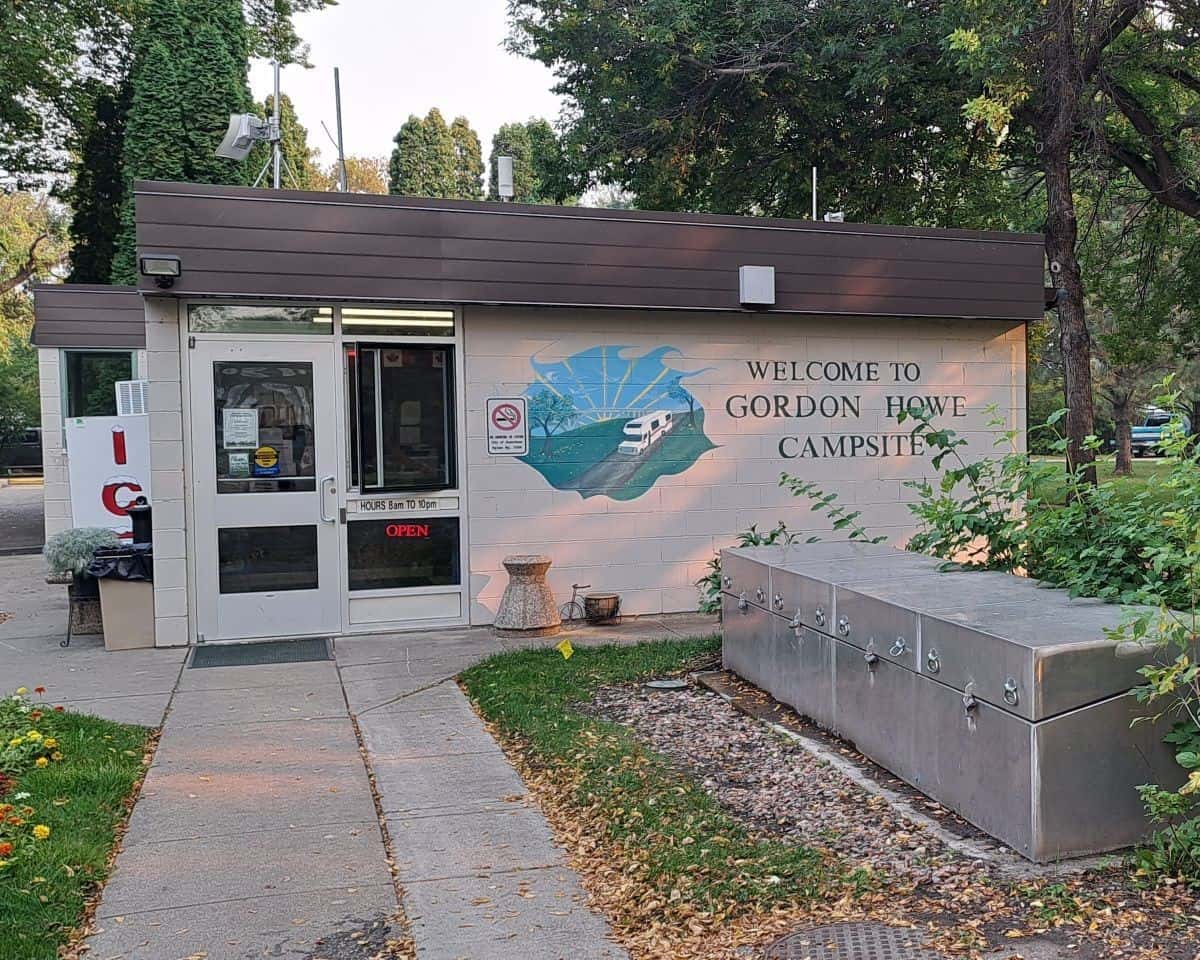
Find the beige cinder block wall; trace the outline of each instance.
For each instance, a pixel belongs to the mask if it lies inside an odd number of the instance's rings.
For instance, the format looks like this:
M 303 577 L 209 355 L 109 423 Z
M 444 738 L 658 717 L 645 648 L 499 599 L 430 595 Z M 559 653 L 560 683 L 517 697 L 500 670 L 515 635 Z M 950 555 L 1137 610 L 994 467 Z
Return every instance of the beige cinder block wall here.
M 150 454 L 153 507 L 155 646 L 183 645 L 190 642 L 185 510 L 185 463 L 179 315 L 179 302 L 170 299 L 146 297 L 146 377 L 149 381 Z
M 72 526 L 68 464 L 64 447 L 63 398 L 60 351 L 56 348 L 38 348 L 40 417 L 44 479 L 43 490 L 45 533 L 47 538 Z
M 813 481 L 857 511 L 869 531 L 901 544 L 914 529 L 905 481 L 931 475 L 928 457 L 913 454 L 908 427 L 895 423 L 894 410 L 911 397 L 933 398 L 942 422 L 969 439 L 971 453 L 987 454 L 1004 429 L 1025 429 L 1025 332 L 1023 324 L 983 320 L 928 320 L 701 313 L 467 307 L 464 312 L 466 412 L 472 623 L 490 623 L 507 579 L 500 562 L 506 554 L 538 551 L 552 556 L 551 586 L 564 599 L 574 581 L 622 593 L 624 611 L 642 614 L 696 609 L 696 582 L 714 552 L 752 524 L 767 530 L 781 520 L 799 532 L 829 535 L 829 523 L 778 485 L 781 471 Z M 530 397 L 533 428 L 529 458 L 488 456 L 484 413 L 488 397 Z M 660 408 L 673 412 L 673 430 L 640 455 L 626 456 L 614 451 L 627 420 Z M 539 405 L 551 413 L 549 443 L 536 423 Z M 989 426 L 994 404 L 1005 426 Z M 533 398 L 542 391 L 559 405 Z

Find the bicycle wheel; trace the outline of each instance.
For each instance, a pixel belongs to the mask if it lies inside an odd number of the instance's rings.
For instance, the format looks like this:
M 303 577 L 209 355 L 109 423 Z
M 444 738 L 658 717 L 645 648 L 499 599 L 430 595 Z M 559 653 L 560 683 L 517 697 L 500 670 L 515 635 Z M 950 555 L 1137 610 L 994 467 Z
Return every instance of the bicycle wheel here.
M 585 616 L 585 611 L 581 602 L 573 599 L 563 604 L 559 610 L 561 618 L 566 621 L 582 620 Z

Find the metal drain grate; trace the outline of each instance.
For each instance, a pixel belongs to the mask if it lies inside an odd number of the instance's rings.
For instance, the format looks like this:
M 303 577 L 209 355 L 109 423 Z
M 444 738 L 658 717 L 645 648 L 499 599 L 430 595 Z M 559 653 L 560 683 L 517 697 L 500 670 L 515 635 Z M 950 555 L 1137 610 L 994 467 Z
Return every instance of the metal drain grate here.
M 188 668 L 220 667 L 303 662 L 324 661 L 331 659 L 329 640 L 324 638 L 247 643 L 202 645 L 195 648 Z
M 920 931 L 868 922 L 847 922 L 811 928 L 786 935 L 769 946 L 764 955 L 767 960 L 940 960 L 939 954 L 922 946 L 924 937 Z

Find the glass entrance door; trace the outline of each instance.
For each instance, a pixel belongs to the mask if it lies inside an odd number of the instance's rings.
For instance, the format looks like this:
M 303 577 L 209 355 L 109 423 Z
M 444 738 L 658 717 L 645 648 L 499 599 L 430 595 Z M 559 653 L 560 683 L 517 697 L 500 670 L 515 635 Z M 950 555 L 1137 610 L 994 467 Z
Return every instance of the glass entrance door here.
M 338 364 L 333 342 L 198 340 L 190 353 L 192 430 L 192 476 L 195 529 L 197 632 L 204 641 L 339 633 L 341 619 L 338 514 L 339 505 Z

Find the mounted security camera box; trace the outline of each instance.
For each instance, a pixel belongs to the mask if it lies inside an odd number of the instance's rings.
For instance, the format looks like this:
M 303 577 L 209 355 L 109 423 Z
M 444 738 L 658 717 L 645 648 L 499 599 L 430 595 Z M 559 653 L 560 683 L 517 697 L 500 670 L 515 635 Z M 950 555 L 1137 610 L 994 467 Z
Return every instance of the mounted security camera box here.
M 745 306 L 772 306 L 776 303 L 775 290 L 775 268 L 771 266 L 740 266 L 739 271 L 739 302 Z

